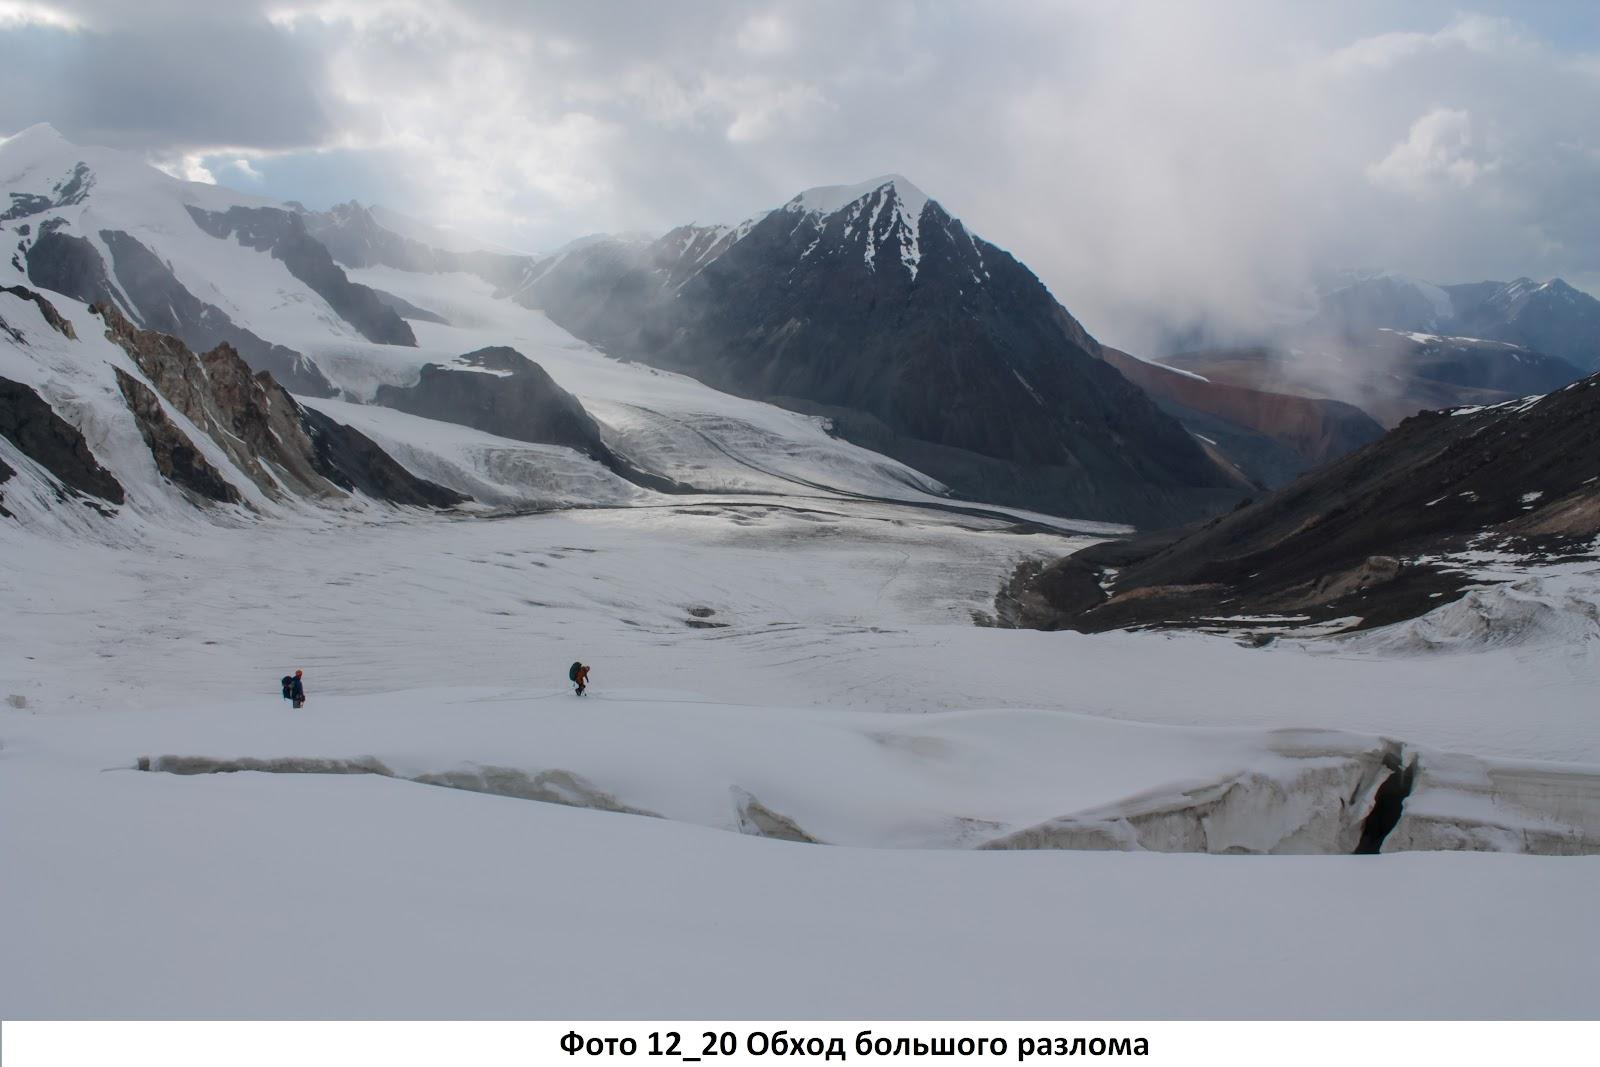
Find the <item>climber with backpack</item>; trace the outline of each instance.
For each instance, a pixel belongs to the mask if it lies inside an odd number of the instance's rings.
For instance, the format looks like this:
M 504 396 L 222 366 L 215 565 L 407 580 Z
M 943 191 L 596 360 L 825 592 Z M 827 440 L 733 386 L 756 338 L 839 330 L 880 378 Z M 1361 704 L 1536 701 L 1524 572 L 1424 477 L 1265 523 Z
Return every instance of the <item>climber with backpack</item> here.
M 306 699 L 303 683 L 303 671 L 297 669 L 292 676 L 286 675 L 281 680 L 283 698 L 292 701 L 293 708 L 298 709 L 302 708 Z
M 582 696 L 585 691 L 590 667 L 576 660 L 569 669 L 569 680 L 575 684 L 577 696 Z

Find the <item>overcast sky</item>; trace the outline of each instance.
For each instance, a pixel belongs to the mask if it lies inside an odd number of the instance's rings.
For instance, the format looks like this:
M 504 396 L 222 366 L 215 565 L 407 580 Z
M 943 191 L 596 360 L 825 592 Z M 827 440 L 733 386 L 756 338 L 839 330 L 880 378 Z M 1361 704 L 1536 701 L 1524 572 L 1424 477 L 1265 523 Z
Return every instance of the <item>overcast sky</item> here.
M 1298 298 L 1317 268 L 1374 265 L 1442 282 L 1553 275 L 1600 293 L 1600 4 L 1306 3 L 922 3 L 906 0 L 782 3 L 431 1 L 413 3 L 0 0 L 0 134 L 49 121 L 71 139 L 134 149 L 171 172 L 319 207 L 355 197 L 527 249 L 544 249 L 593 231 L 660 231 L 685 221 L 737 221 L 807 188 L 898 172 L 1036 270 L 1063 303 L 1103 340 L 1144 351 L 1190 327 L 1237 333 Z

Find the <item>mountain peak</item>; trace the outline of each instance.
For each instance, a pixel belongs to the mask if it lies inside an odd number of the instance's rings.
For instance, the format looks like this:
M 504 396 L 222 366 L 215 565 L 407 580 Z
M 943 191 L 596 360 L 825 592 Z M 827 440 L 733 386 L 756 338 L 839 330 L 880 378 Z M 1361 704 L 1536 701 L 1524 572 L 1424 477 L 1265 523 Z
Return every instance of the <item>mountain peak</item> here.
M 888 186 L 899 201 L 907 216 L 913 220 L 919 217 L 924 206 L 930 198 L 905 177 L 895 174 L 887 174 L 857 184 L 816 187 L 802 192 L 788 202 L 785 206 L 793 210 L 828 215 Z
M 26 169 L 41 161 L 55 159 L 67 151 L 76 149 L 61 133 L 48 123 L 38 123 L 23 129 L 10 137 L 0 138 L 0 153 L 15 167 Z
M 33 142 L 55 144 L 66 143 L 66 138 L 52 125 L 46 122 L 42 122 L 28 126 L 10 137 L 3 139 L 0 143 L 9 143 L 25 144 Z

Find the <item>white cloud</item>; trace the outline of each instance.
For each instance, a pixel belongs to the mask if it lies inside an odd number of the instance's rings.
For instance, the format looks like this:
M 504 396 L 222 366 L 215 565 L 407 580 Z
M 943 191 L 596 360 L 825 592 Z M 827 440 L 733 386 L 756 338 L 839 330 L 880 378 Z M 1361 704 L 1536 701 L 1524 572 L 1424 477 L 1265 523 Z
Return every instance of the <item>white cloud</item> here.
M 151 165 L 175 178 L 207 184 L 217 184 L 216 175 L 205 165 L 205 157 L 210 153 L 198 152 L 171 156 L 157 155 L 150 158 Z
M 735 36 L 737 46 L 747 52 L 758 55 L 772 55 L 786 51 L 794 44 L 791 28 L 786 20 L 776 12 L 766 12 L 749 17 L 739 28 Z
M 82 20 L 70 12 L 54 5 L 26 0 L 0 0 L 0 30 L 31 26 L 66 31 L 82 30 L 84 24 Z
M 1497 162 L 1485 158 L 1473 135 L 1471 116 L 1466 111 L 1440 108 L 1419 117 L 1411 126 L 1407 138 L 1396 144 L 1385 157 L 1368 168 L 1367 173 L 1374 183 L 1417 196 L 1425 195 L 1443 188 L 1467 189 L 1485 173 L 1494 169 Z
M 594 230 L 663 230 L 682 221 L 733 221 L 782 202 L 800 188 L 904 172 L 980 233 L 1017 253 L 1094 332 L 1131 348 L 1149 347 L 1187 326 L 1246 331 L 1297 299 L 1317 266 L 1374 263 L 1443 282 L 1519 274 L 1600 277 L 1600 125 L 1600 63 L 1505 17 L 1421 7 L 1250 4 L 1236 11 L 1166 0 L 1119 6 L 1088 0 L 1026 0 L 990 6 L 832 0 L 588 5 L 517 0 L 268 0 L 255 21 L 296 67 L 278 81 L 300 93 L 269 108 L 236 99 L 226 109 L 184 87 L 129 105 L 120 121 L 179 173 L 249 181 L 231 159 L 318 153 L 321 160 L 369 159 L 390 207 L 521 247 L 549 247 Z M 119 18 L 167 40 L 186 0 L 140 8 L 83 0 L 98 35 Z M 31 69 L 16 84 L 97 85 L 95 71 Z M 241 33 L 216 73 L 262 51 L 262 40 Z M 162 88 L 173 75 L 142 60 L 124 73 Z M 202 16 L 249 21 L 196 1 L 180 31 Z M 100 87 L 79 109 L 97 117 L 117 94 Z M 230 132 L 252 114 L 276 117 L 247 135 Z M 259 167 L 266 195 L 288 166 Z M 325 202 L 354 195 L 330 177 Z M 14 114 L 16 126 L 54 116 Z M 249 93 L 274 85 L 258 72 Z M 336 174 L 333 163 L 297 171 Z

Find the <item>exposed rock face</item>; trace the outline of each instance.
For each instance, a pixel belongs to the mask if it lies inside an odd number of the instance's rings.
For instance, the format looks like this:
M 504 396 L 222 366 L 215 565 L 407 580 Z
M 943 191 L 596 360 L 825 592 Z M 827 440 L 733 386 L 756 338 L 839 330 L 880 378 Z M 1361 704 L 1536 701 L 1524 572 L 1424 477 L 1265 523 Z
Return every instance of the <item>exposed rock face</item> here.
M 1299 474 L 1382 437 L 1383 427 L 1357 407 L 1337 401 L 1279 393 L 1205 380 L 1139 359 L 1114 349 L 1101 347 L 1101 356 L 1195 433 L 1216 440 L 1226 455 L 1255 480 L 1271 488 L 1285 483 Z
M 114 368 L 118 384 L 160 473 L 168 481 L 204 501 L 233 504 L 240 501 L 240 494 L 200 452 L 186 434 L 174 424 L 151 389 L 119 368 Z
M 74 325 L 62 316 L 50 301 L 38 293 L 23 286 L 0 286 L 0 293 L 6 293 L 36 304 L 41 314 L 52 329 L 66 337 L 73 340 L 77 340 Z
M 422 370 L 418 383 L 410 387 L 380 386 L 375 397 L 378 404 L 428 418 L 464 425 L 513 440 L 567 446 L 604 463 L 614 458 L 602 440 L 599 427 L 577 399 L 557 385 L 541 367 L 509 347 L 491 347 L 461 356 L 450 365 L 428 364 Z
M 1097 355 L 1098 346 L 1027 268 L 965 227 L 900 179 L 888 179 L 855 195 L 803 197 L 736 230 L 683 228 L 650 245 L 600 241 L 548 262 L 518 300 L 546 311 L 556 323 L 608 351 L 692 375 L 718 388 L 831 418 L 836 434 L 930 473 L 962 497 L 1080 516 L 1148 523 L 1192 517 L 1236 502 L 1240 488 L 1175 421 Z
M 37 286 L 57 292 L 87 304 L 104 304 L 117 306 L 126 312 L 108 279 L 104 263 L 93 245 L 85 238 L 50 230 L 42 234 L 28 246 L 26 255 L 29 280 Z
M 1133 626 L 1194 626 L 1219 617 L 1288 614 L 1307 622 L 1357 617 L 1364 628 L 1415 617 L 1444 603 L 1439 597 L 1459 592 L 1468 578 L 1428 560 L 1475 543 L 1523 552 L 1588 551 L 1600 524 L 1600 374 L 1543 397 L 1494 407 L 1414 416 L 1380 440 L 1250 505 L 1200 527 L 1091 547 L 1035 573 L 1018 573 L 996 604 L 1003 619 L 1017 625 L 1094 631 Z
M 312 446 L 300 424 L 298 405 L 267 375 L 255 376 L 236 351 L 226 344 L 197 357 L 178 339 L 153 331 L 137 329 L 113 309 L 98 308 L 107 323 L 107 336 L 126 350 L 161 395 L 197 427 L 203 430 L 268 497 L 282 498 L 285 486 L 299 495 L 322 497 L 334 496 L 338 491 L 317 472 L 311 460 Z M 272 463 L 275 473 L 269 473 L 262 463 Z
M 78 161 L 65 177 L 54 184 L 48 194 L 41 194 L 12 191 L 9 195 L 13 205 L 0 215 L 0 221 L 8 221 L 28 217 L 52 209 L 81 203 L 86 198 L 95 181 L 94 177 L 86 162 Z
M 16 475 L 15 470 L 8 465 L 2 460 L 0 460 L 0 484 L 3 484 Z M 0 492 L 0 517 L 12 517 L 12 513 L 4 508 L 4 494 Z
M 120 231 L 101 230 L 100 236 L 112 254 L 115 279 L 135 306 L 139 322 L 144 328 L 169 334 L 182 340 L 192 351 L 207 351 L 225 343 L 236 349 L 254 370 L 271 372 L 275 379 L 297 393 L 322 397 L 334 396 L 335 390 L 314 363 L 296 351 L 267 341 L 234 323 L 223 310 L 200 300 L 181 284 L 168 267 L 139 241 Z
M 368 287 L 350 281 L 322 243 L 308 233 L 302 216 L 282 209 L 232 207 L 226 213 L 209 212 L 190 206 L 189 213 L 205 232 L 220 239 L 235 238 L 241 245 L 267 252 L 284 263 L 289 272 L 321 296 L 344 319 L 369 340 L 379 343 L 415 346 L 417 341 L 409 325 Z
M 314 409 L 301 408 L 303 423 L 314 449 L 314 464 L 319 473 L 343 489 L 360 491 L 374 498 L 408 506 L 447 508 L 467 502 L 470 498 L 412 475 L 371 440 L 353 428 L 339 423 Z
M 254 373 L 231 346 L 224 344 L 197 356 L 178 339 L 134 326 L 112 307 L 92 308 L 106 320 L 108 338 L 122 346 L 167 402 L 208 435 L 268 498 L 281 499 L 287 494 L 314 499 L 334 498 L 353 487 L 394 503 L 447 508 L 463 501 L 460 495 L 411 475 L 366 437 L 320 414 L 308 413 L 266 372 Z M 154 393 L 130 376 L 119 373 L 119 380 L 165 476 L 211 500 L 238 500 L 215 485 L 228 483 L 204 461 L 162 411 Z
M 28 386 L 0 377 L 0 433 L 24 454 L 49 472 L 67 488 L 113 504 L 122 504 L 126 498 L 123 487 L 93 456 L 81 432 L 54 412 L 48 403 Z

